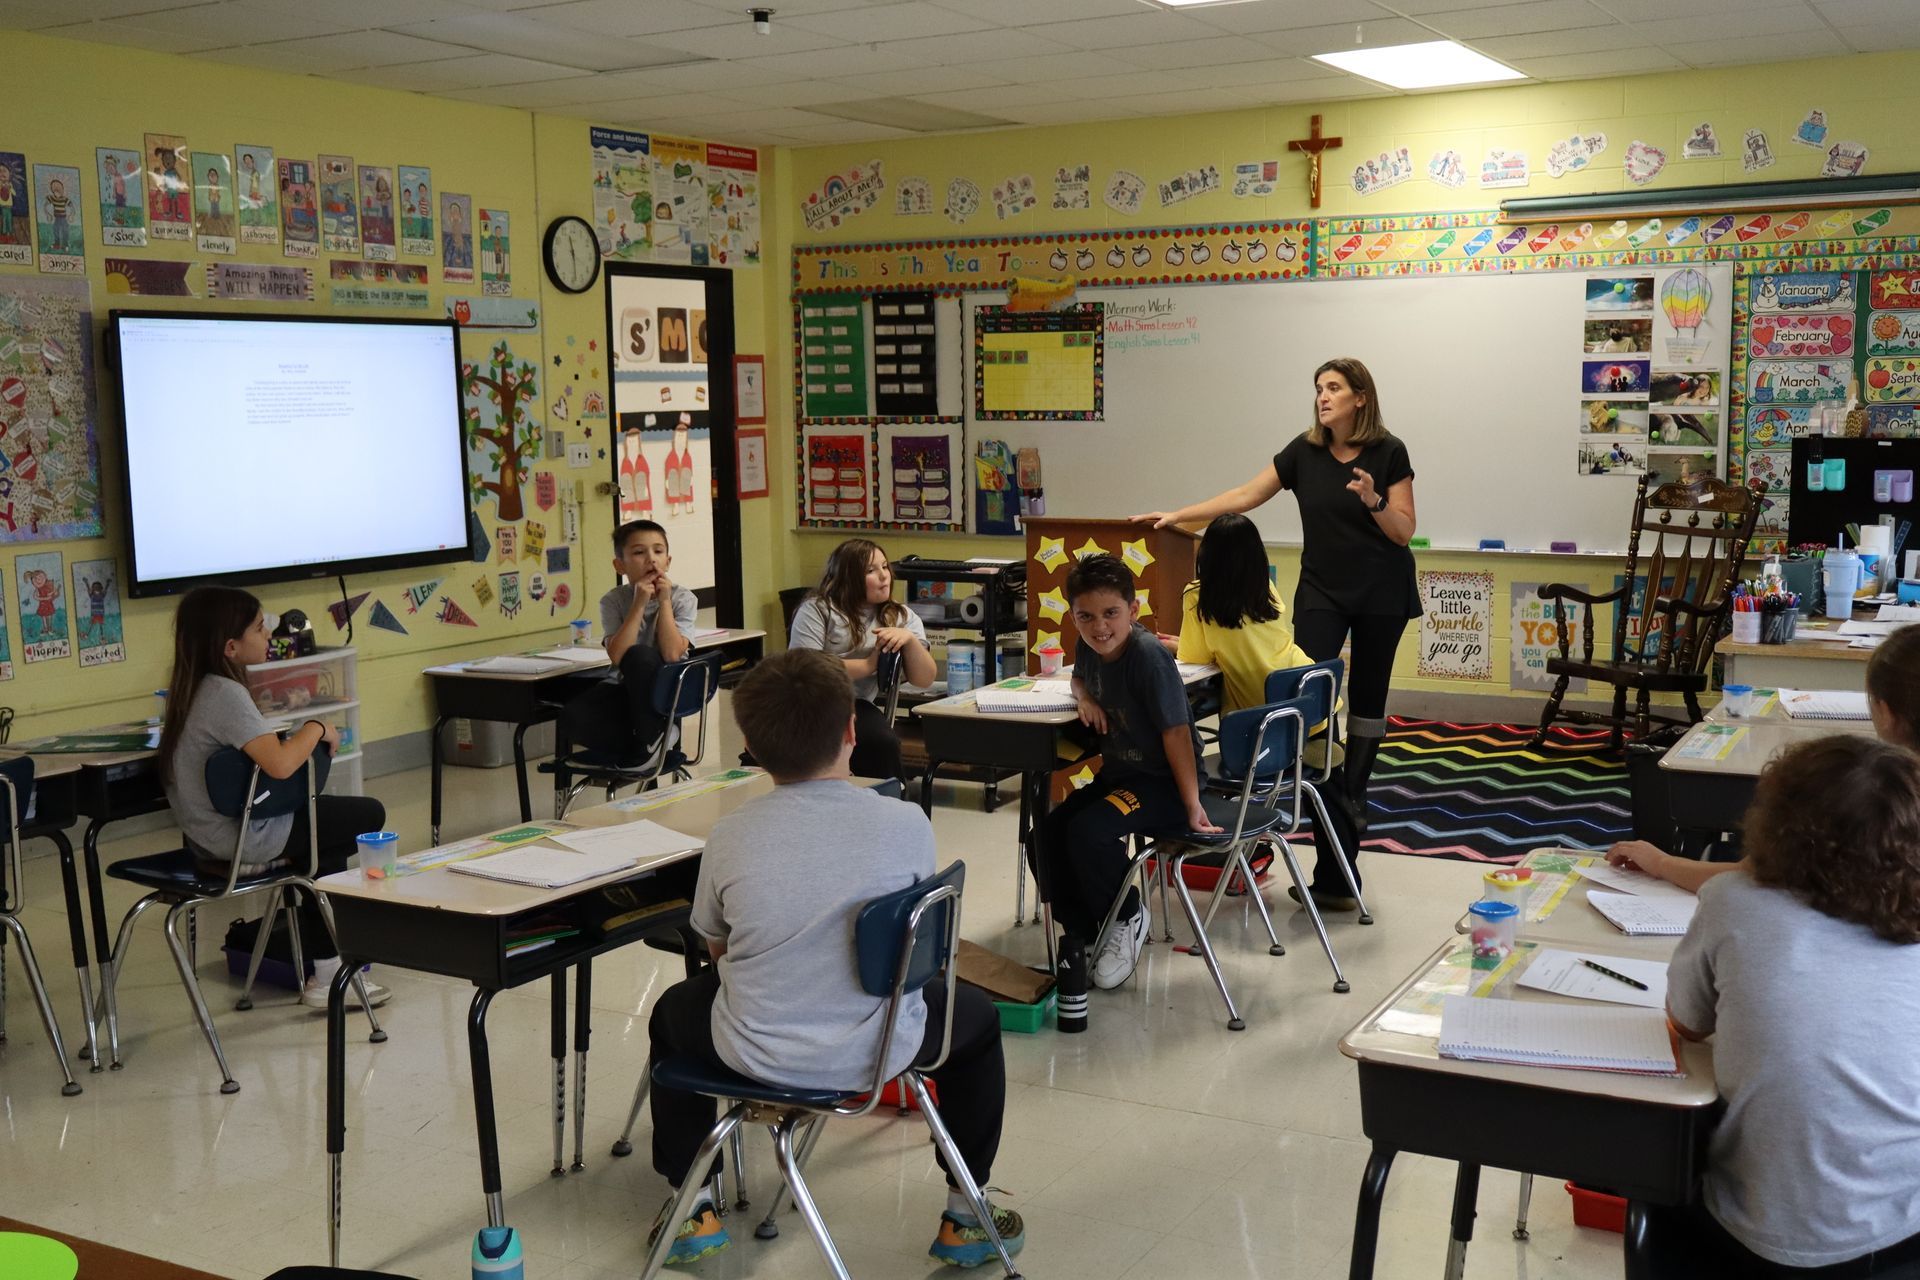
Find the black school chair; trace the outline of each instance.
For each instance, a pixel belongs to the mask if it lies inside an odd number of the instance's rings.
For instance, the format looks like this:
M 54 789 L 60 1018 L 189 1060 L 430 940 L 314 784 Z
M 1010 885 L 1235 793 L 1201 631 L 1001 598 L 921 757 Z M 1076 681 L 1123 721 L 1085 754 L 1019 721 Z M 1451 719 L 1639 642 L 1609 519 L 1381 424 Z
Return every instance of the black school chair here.
M 708 716 L 704 712 L 718 692 L 724 656 L 717 651 L 690 656 L 662 666 L 655 678 L 652 698 L 655 711 L 667 721 L 668 729 L 653 752 L 616 752 L 593 748 L 575 749 L 537 766 L 540 773 L 573 775 L 567 786 L 556 790 L 555 818 L 563 818 L 575 800 L 588 786 L 601 786 L 610 802 L 621 787 L 636 786 L 644 790 L 665 775 L 678 782 L 691 777 L 690 769 L 704 758 Z M 693 753 L 683 752 L 678 734 L 684 717 L 699 715 L 699 729 Z
M 9 934 L 18 944 L 25 973 L 64 1078 L 63 1096 L 73 1096 L 82 1092 L 71 1071 L 63 1040 L 31 942 L 19 913 L 24 907 L 24 882 L 22 878 L 20 812 L 32 803 L 35 766 L 30 755 L 0 761 L 0 785 L 4 786 L 7 798 L 8 840 L 4 873 L 0 875 L 0 1001 L 4 1001 L 4 944 Z M 5 1040 L 4 1021 L 0 1019 L 0 1042 Z
M 106 875 L 145 887 L 150 891 L 130 908 L 121 922 L 113 953 L 113 967 L 104 984 L 111 1066 L 121 1068 L 116 989 L 138 917 L 153 905 L 168 905 L 164 933 L 198 1023 L 222 1073 L 222 1094 L 238 1092 L 197 979 L 194 963 L 179 926 L 206 903 L 265 892 L 269 895 L 239 1008 L 251 1007 L 250 992 L 278 907 L 288 912 L 295 973 L 304 977 L 304 958 L 300 946 L 294 890 L 313 895 L 330 933 L 334 930 L 330 906 L 312 885 L 319 868 L 316 799 L 327 778 L 332 754 L 322 748 L 287 779 L 271 779 L 240 750 L 229 747 L 212 754 L 204 768 L 209 799 L 217 812 L 239 820 L 239 835 L 225 876 L 202 874 L 191 847 L 120 861 L 107 868 Z M 247 866 L 243 860 L 251 822 L 292 814 L 305 803 L 309 835 L 308 856 L 303 869 L 281 861 Z M 356 972 L 353 981 L 372 1028 L 370 1039 L 377 1044 L 387 1039 L 368 998 L 363 974 Z
M 650 1065 L 655 1084 L 728 1101 L 730 1105 L 703 1142 L 649 1255 L 640 1280 L 656 1278 L 719 1152 L 748 1121 L 768 1124 L 784 1184 L 756 1235 L 763 1239 L 778 1235 L 774 1221 L 789 1190 L 832 1274 L 845 1278 L 848 1274 L 803 1177 L 803 1166 L 828 1116 L 862 1116 L 874 1110 L 889 1079 L 886 1070 L 898 1011 L 906 996 L 923 988 L 944 971 L 947 1015 L 937 1056 L 931 1062 L 915 1064 L 896 1077 L 914 1099 L 941 1154 L 998 1251 L 1006 1278 L 1020 1277 L 1000 1237 L 984 1195 L 953 1142 L 928 1093 L 923 1075 L 942 1064 L 950 1051 L 964 865 L 958 862 L 917 885 L 871 901 L 857 913 L 854 954 L 863 991 L 887 1001 L 883 1033 L 869 1084 L 862 1090 L 839 1091 L 775 1086 L 683 1056 Z

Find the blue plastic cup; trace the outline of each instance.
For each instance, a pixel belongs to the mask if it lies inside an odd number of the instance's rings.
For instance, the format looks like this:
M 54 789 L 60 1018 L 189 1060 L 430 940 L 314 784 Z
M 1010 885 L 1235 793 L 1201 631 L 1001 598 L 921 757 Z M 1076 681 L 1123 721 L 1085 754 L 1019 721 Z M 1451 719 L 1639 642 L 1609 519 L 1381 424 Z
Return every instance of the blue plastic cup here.
M 1831 619 L 1847 620 L 1852 618 L 1854 596 L 1859 586 L 1861 564 L 1858 556 L 1852 551 L 1831 549 L 1825 552 L 1822 561 L 1823 586 L 1826 604 L 1826 616 Z

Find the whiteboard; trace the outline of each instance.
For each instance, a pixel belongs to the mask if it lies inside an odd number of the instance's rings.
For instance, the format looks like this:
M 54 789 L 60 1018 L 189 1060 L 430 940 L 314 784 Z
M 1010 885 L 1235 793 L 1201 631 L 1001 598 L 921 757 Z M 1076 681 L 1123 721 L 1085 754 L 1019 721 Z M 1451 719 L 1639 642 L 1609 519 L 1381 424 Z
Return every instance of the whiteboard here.
M 1047 516 L 1108 517 L 1186 506 L 1245 481 L 1311 422 L 1313 370 L 1330 356 L 1355 355 L 1373 371 L 1388 429 L 1405 441 L 1416 473 L 1417 530 L 1437 548 L 1476 548 L 1483 539 L 1503 539 L 1509 549 L 1547 549 L 1551 541 L 1575 541 L 1581 551 L 1623 549 L 1639 473 L 1580 474 L 1584 339 L 1588 279 L 1671 274 L 1671 269 L 1623 269 L 1612 272 L 1413 277 L 1254 284 L 1086 289 L 1075 299 L 1107 304 L 1104 421 L 975 421 L 972 394 L 965 402 L 969 453 L 985 438 L 1041 449 Z M 1713 294 L 1692 350 L 1666 347 L 1673 328 L 1655 295 L 1652 368 L 1717 369 L 1719 410 L 1725 405 L 1732 285 L 1730 266 L 1701 267 Z M 1284 492 L 1252 514 L 1267 541 L 1298 544 L 1301 534 L 1297 504 Z M 980 306 L 1004 303 L 1004 294 L 967 295 L 965 357 L 972 364 L 974 316 Z M 1724 475 L 1725 414 L 1718 414 L 1717 470 Z

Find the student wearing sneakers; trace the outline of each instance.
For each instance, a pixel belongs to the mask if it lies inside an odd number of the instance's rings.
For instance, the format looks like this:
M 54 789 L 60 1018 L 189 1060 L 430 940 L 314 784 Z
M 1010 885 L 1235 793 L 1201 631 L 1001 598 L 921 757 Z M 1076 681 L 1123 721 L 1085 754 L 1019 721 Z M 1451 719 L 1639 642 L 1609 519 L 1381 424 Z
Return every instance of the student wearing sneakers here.
M 671 560 L 666 530 L 654 521 L 642 519 L 620 524 L 613 536 L 615 572 L 621 580 L 599 602 L 604 645 L 615 673 L 569 700 L 561 715 L 574 746 L 610 752 L 618 756 L 652 755 L 669 723 L 653 706 L 654 679 L 664 665 L 681 660 L 689 652 L 698 609 L 696 594 L 666 577 Z
M 808 1088 L 860 1090 L 869 1085 L 888 1001 L 868 995 L 860 985 L 853 943 L 857 913 L 870 901 L 933 875 L 936 841 L 923 812 L 850 782 L 857 723 L 853 686 L 844 662 L 817 650 L 791 649 L 760 663 L 732 694 L 733 712 L 751 752 L 779 786 L 717 822 L 705 845 L 693 906 L 692 925 L 706 940 L 714 965 L 666 991 L 651 1012 L 649 1031 L 652 1060 L 683 1053 L 766 1082 Z M 1006 1095 L 998 1012 L 983 990 L 962 985 L 954 992 L 951 1054 L 930 1076 L 937 1089 L 940 1114 L 972 1174 L 984 1187 L 999 1144 Z M 713 1099 L 653 1085 L 650 1096 L 654 1169 L 676 1187 L 683 1182 L 716 1115 Z M 944 985 L 932 984 L 901 1002 L 888 1072 L 898 1072 L 937 1051 L 948 1012 Z M 929 1254 L 949 1266 L 977 1266 L 997 1257 L 988 1235 L 950 1179 L 948 1202 Z M 680 1225 L 668 1262 L 687 1263 L 727 1247 L 728 1234 L 704 1193 L 691 1217 Z M 1024 1224 L 1013 1210 L 995 1209 L 994 1223 L 1010 1252 L 1024 1244 Z
M 1095 780 L 1057 806 L 1042 823 L 1036 848 L 1043 865 L 1038 874 L 1063 935 L 1059 955 L 1063 988 L 1075 985 L 1072 975 L 1087 975 L 1086 949 L 1095 944 L 1109 908 L 1124 888 L 1127 897 L 1100 952 L 1092 960 L 1091 981 L 1103 990 L 1118 987 L 1134 970 L 1148 931 L 1147 913 L 1135 887 L 1127 886 L 1127 839 L 1137 832 L 1185 825 L 1197 831 L 1216 832 L 1202 808 L 1199 787 L 1200 743 L 1175 660 L 1139 622 L 1135 576 L 1120 559 L 1104 554 L 1082 559 L 1067 577 L 1066 594 L 1079 639 L 1072 683 L 1082 722 L 1097 732 L 1103 764 Z

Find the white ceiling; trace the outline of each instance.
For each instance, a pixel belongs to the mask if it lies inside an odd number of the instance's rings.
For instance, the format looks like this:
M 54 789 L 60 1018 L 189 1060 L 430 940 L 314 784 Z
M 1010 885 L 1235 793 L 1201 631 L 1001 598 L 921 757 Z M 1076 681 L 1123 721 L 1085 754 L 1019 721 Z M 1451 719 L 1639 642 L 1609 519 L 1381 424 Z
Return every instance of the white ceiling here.
M 1172 13 L 1143 0 L 776 0 L 771 35 L 754 33 L 743 0 L 197 0 L 0 0 L 0 27 L 140 48 L 700 137 L 763 144 L 805 145 L 908 136 L 910 131 L 880 122 L 896 98 L 1017 124 L 1053 124 L 1392 93 L 1309 60 L 1314 53 L 1447 37 L 1459 40 L 1544 81 L 1920 47 L 1920 0 L 1246 0 Z

